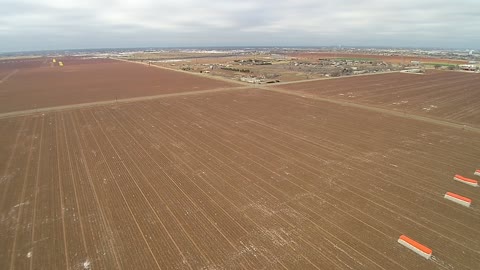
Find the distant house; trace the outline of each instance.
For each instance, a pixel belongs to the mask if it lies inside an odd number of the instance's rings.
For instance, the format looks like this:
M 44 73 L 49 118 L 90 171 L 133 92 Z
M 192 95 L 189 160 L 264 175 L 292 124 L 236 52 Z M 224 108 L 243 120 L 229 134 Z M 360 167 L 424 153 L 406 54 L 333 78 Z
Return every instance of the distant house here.
M 241 76 L 240 81 L 256 84 L 258 84 L 262 82 L 261 79 L 254 77 L 242 77 Z
M 415 68 L 410 68 L 403 70 L 400 72 L 407 73 L 424 73 L 424 70 L 423 69 Z
M 477 65 L 471 64 L 461 64 L 463 65 L 459 65 L 458 67 L 463 70 L 468 71 L 475 71 L 477 69 Z

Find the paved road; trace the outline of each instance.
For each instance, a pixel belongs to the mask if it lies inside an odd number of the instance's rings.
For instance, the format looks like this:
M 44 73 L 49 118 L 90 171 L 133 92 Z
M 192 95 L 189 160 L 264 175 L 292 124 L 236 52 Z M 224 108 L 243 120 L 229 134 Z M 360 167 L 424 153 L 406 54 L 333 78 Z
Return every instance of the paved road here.
M 278 86 L 279 85 L 286 85 L 299 83 L 308 82 L 320 81 L 324 80 L 328 80 L 343 79 L 347 77 L 325 77 L 323 78 L 307 79 L 295 81 L 279 82 L 280 83 L 271 84 L 272 86 L 274 85 Z M 348 76 L 348 78 L 353 77 L 357 77 L 362 76 L 362 77 L 366 76 L 370 76 L 383 74 L 396 73 L 400 73 L 400 71 L 390 71 L 388 72 L 370 73 L 366 74 L 362 74 L 352 75 Z M 410 73 L 408 74 L 412 74 L 414 73 Z
M 126 62 L 135 63 L 152 67 L 173 71 L 180 72 L 188 74 L 221 81 L 226 82 L 240 84 L 246 86 L 250 86 L 255 87 L 260 85 L 257 84 L 253 84 L 246 82 L 238 81 L 222 77 L 217 76 L 207 75 L 199 73 L 177 69 L 154 65 L 149 65 L 148 63 L 135 61 L 131 61 L 123 59 L 113 58 L 115 60 Z M 328 80 L 344 78 L 346 77 L 324 77 L 322 78 L 306 79 L 302 80 L 294 81 L 281 82 L 272 84 L 266 84 L 270 86 L 277 85 L 285 85 L 299 83 L 307 82 L 311 82 L 323 80 Z M 371 73 L 365 74 L 351 75 L 348 77 L 367 76 L 378 75 L 382 74 L 393 73 L 398 73 L 401 71 L 389 71 L 391 72 Z M 408 74 L 413 74 L 412 72 Z

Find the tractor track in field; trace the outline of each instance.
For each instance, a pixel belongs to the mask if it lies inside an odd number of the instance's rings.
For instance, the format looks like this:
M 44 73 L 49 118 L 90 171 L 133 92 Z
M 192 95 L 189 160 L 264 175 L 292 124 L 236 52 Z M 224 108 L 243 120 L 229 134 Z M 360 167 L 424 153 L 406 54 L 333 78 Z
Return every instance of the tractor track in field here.
M 474 227 L 480 221 L 477 205 L 470 208 L 460 207 L 442 199 L 443 192 L 451 190 L 476 200 L 480 199 L 476 191 L 452 181 L 451 174 L 469 172 L 478 164 L 477 155 L 480 149 L 476 133 L 467 130 L 460 135 L 457 129 L 464 127 L 420 118 L 387 109 L 273 87 L 249 86 L 170 94 L 113 101 L 45 108 L 46 115 L 30 114 L 0 119 L 8 148 L 1 152 L 5 164 L 2 168 L 2 208 L 10 223 L 0 223 L 1 228 L 11 228 L 11 234 L 0 235 L 7 257 L 0 257 L 0 268 L 20 269 L 41 267 L 50 268 L 106 268 L 185 269 L 218 268 L 259 269 L 264 268 L 307 269 L 409 269 L 415 266 L 423 269 L 474 268 L 479 262 L 480 241 Z M 425 260 L 395 243 L 400 234 L 406 234 L 434 249 L 435 260 Z
M 0 84 L 1 84 L 5 82 L 10 78 L 16 74 L 19 70 L 20 69 L 16 69 L 12 71 L 6 75 L 0 80 Z

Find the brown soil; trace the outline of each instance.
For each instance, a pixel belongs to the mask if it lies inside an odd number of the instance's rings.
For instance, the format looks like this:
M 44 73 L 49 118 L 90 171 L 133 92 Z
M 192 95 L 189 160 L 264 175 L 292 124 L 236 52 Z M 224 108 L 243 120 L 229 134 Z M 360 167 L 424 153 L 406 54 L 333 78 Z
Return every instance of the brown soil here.
M 393 110 L 427 116 L 435 118 L 463 123 L 469 125 L 480 126 L 480 107 L 477 103 L 480 99 L 480 74 L 463 72 L 429 71 L 424 75 L 395 73 L 367 76 L 349 77 L 343 78 L 282 85 L 276 87 L 302 93 L 306 93 L 337 100 L 341 100 L 355 103 L 372 105 Z
M 456 172 L 471 177 L 478 164 L 480 145 L 477 134 L 363 110 L 259 89 L 178 97 L 56 112 L 0 120 L 0 193 L 0 269 L 292 269 L 475 269 L 480 263 L 480 235 L 477 231 L 480 217 L 477 205 L 480 196 L 476 189 L 453 181 L 452 177 Z M 434 258 L 427 261 L 395 242 L 402 233 L 432 248 Z M 472 208 L 466 208 L 442 199 L 447 190 L 473 199 Z
M 19 71 L 0 84 L 0 112 L 7 112 L 73 104 L 128 98 L 188 91 L 193 91 L 235 86 L 235 84 L 156 68 L 129 63 L 106 59 L 85 59 L 70 57 L 57 59 L 66 65 L 62 67 L 53 64 L 51 59 L 15 60 L 0 62 L 0 80 L 13 71 Z

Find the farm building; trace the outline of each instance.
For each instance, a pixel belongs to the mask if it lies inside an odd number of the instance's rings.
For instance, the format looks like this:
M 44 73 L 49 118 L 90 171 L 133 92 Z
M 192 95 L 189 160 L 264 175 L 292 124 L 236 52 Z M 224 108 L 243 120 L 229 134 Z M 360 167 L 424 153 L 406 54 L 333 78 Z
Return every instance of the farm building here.
M 474 71 L 478 69 L 478 66 L 474 64 L 462 64 L 464 65 L 459 65 L 459 68 L 463 70 L 470 71 Z

